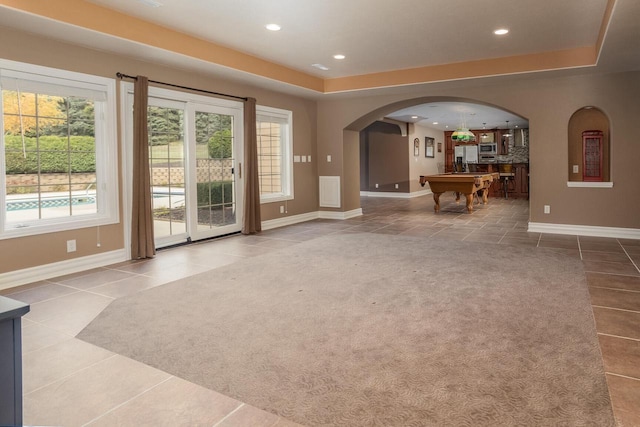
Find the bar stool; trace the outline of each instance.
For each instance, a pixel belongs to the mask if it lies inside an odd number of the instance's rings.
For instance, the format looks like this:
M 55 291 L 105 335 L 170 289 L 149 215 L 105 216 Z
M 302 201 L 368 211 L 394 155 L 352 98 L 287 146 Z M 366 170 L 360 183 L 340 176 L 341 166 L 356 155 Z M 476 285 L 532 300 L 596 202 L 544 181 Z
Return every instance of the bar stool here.
M 515 179 L 515 174 L 512 163 L 498 163 L 498 169 L 499 175 L 502 182 L 502 186 L 504 194 L 504 198 L 508 198 L 508 190 L 509 180 Z

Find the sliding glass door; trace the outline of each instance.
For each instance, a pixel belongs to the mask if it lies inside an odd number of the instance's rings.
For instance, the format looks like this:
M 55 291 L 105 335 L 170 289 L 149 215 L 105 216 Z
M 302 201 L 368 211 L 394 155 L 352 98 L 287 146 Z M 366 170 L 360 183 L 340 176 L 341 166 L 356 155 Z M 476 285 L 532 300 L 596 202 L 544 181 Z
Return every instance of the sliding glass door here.
M 149 162 L 153 208 L 153 222 L 156 248 L 223 235 L 240 231 L 242 222 L 242 103 L 149 87 L 148 125 Z M 132 126 L 127 124 L 128 141 L 132 140 Z M 132 86 L 128 94 L 129 106 L 132 110 Z
M 241 178 L 241 166 L 238 155 L 240 149 L 237 128 L 239 124 L 232 110 L 202 105 L 193 105 L 192 115 L 193 119 L 192 128 L 195 144 L 189 146 L 193 151 L 192 156 L 195 160 L 195 166 L 191 171 L 193 185 L 191 193 L 193 203 L 191 237 L 196 240 L 237 231 L 241 229 L 240 212 L 242 204 L 238 203 L 242 192 L 238 182 Z
M 188 236 L 188 224 L 186 191 L 187 181 L 185 176 L 186 156 L 186 151 L 184 122 L 186 114 L 183 103 L 162 99 L 150 98 L 148 110 L 149 156 L 149 163 L 151 178 L 151 189 L 153 208 L 154 230 L 156 247 L 164 246 L 186 240 Z

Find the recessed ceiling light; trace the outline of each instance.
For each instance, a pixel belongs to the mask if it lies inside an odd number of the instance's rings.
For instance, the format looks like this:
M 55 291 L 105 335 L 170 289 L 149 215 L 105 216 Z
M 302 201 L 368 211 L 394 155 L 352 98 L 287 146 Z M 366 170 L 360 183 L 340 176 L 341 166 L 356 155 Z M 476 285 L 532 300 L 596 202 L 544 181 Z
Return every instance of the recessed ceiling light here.
M 265 28 L 271 31 L 277 31 L 281 30 L 281 26 L 280 26 L 277 24 L 269 24 L 265 26 Z
M 439 124 L 439 122 L 435 121 L 437 122 L 434 122 L 431 124 L 435 125 Z
M 494 31 L 494 34 L 499 35 L 504 35 L 508 33 L 509 31 L 508 29 L 502 28 Z
M 317 63 L 316 64 L 312 64 L 312 67 L 314 67 L 321 70 L 325 71 L 329 70 L 329 68 L 321 64 Z
M 417 119 L 419 117 L 415 115 L 414 115 L 410 117 L 413 119 Z
M 341 54 L 337 54 L 333 56 L 334 59 L 341 60 L 346 58 L 345 55 Z

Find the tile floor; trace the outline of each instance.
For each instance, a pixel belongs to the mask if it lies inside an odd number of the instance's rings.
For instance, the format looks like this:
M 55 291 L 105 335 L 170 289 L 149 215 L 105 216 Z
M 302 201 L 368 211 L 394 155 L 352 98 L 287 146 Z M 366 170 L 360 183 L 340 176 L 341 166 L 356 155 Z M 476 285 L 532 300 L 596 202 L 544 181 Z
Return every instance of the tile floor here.
M 447 239 L 547 248 L 583 260 L 608 382 L 618 424 L 622 426 L 640 426 L 640 252 L 640 240 L 633 240 L 533 233 L 527 232 L 528 201 L 492 199 L 489 205 L 476 207 L 474 213 L 468 214 L 445 195 L 441 214 L 433 214 L 433 202 L 430 196 L 412 199 L 362 198 L 363 216 L 343 221 L 317 220 L 263 232 L 256 236 L 234 236 L 161 251 L 153 260 L 123 263 L 1 291 L 3 295 L 32 304 L 23 322 L 24 420 L 26 425 L 95 426 L 292 426 L 297 424 L 122 356 L 73 338 L 114 299 L 241 260 L 329 234 L 363 232 L 412 235 L 424 238 Z

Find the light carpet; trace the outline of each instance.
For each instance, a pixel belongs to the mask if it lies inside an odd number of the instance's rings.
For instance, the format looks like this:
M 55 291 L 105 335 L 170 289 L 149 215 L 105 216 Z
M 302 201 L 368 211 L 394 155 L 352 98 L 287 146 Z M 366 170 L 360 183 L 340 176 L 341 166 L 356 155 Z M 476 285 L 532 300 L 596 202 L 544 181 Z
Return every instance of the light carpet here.
M 319 426 L 615 426 L 581 261 L 548 250 L 376 234 L 342 234 L 313 240 L 118 299 L 78 335 L 85 340 L 304 425 Z

